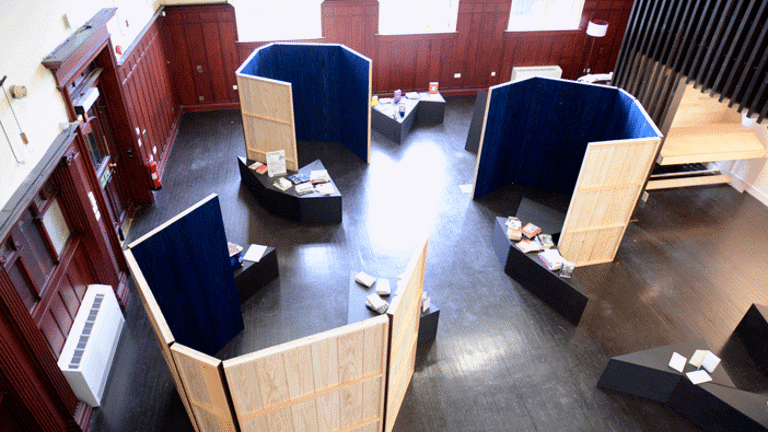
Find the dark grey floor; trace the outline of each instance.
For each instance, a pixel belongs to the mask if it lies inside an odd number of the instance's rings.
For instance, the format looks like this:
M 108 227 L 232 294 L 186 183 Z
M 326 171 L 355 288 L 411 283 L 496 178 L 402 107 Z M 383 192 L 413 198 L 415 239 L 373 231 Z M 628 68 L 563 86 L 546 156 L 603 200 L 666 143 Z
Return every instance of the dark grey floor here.
M 396 431 L 697 431 L 694 425 L 661 404 L 595 387 L 609 357 L 701 337 L 719 354 L 735 383 L 744 390 L 768 393 L 768 379 L 756 371 L 740 340 L 729 336 L 752 302 L 768 304 L 768 209 L 752 197 L 726 186 L 655 192 L 635 216 L 613 263 L 579 269 L 581 285 L 591 298 L 579 326 L 573 326 L 506 276 L 489 243 L 495 217 L 514 213 L 522 195 L 557 204 L 559 196 L 510 187 L 473 202 L 458 186 L 473 183 L 475 155 L 463 151 L 474 99 L 450 99 L 444 124 L 418 127 L 399 146 L 373 131 L 369 166 L 336 143 L 301 143 L 299 150 L 301 165 L 320 157 L 343 195 L 343 222 L 338 225 L 305 226 L 269 215 L 240 184 L 235 157 L 245 155 L 239 111 L 185 114 L 156 204 L 141 211 L 128 233 L 133 240 L 214 191 L 220 196 L 229 241 L 276 246 L 282 276 L 243 305 L 246 329 L 218 354 L 226 358 L 346 324 L 349 272 L 362 270 L 377 276 L 395 277 L 404 267 L 419 237 L 430 235 L 425 288 L 441 311 L 437 341 L 419 348 L 416 371 L 396 424 Z M 103 403 L 94 418 L 91 431 L 192 431 L 133 286 L 127 321 Z

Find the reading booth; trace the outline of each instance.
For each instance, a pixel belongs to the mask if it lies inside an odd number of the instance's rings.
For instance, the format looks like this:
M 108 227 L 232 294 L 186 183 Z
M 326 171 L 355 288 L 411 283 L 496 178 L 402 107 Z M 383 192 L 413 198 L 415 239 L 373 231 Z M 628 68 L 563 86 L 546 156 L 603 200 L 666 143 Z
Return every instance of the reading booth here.
M 306 167 L 299 168 L 296 140 L 311 141 L 317 146 L 324 142 L 340 142 L 363 161 L 369 163 L 370 139 L 371 60 L 340 44 L 293 44 L 273 43 L 255 50 L 236 71 L 248 160 L 238 159 L 242 181 L 271 213 L 302 222 L 341 222 L 341 195 L 333 183 L 334 193 L 330 196 L 322 196 L 316 192 L 301 197 L 292 190 L 282 191 L 272 186 L 274 179 L 248 171 L 248 166 L 255 161 L 266 163 L 266 153 L 283 149 L 287 171 L 309 174 L 308 170 L 325 169 L 318 159 Z
M 551 234 L 562 256 L 580 266 L 609 262 L 613 260 L 657 154 L 662 135 L 638 101 L 628 93 L 618 88 L 543 77 L 537 77 L 490 87 L 486 102 L 475 176 L 473 198 L 478 198 L 505 186 L 516 184 L 571 196 L 566 215 L 544 206 L 537 206 L 523 200 L 517 214 L 523 224 L 530 222 L 544 228 L 544 233 Z M 503 217 L 498 219 L 493 234 L 492 243 L 508 274 L 576 325 L 588 299 L 578 286 L 578 270 L 571 279 L 562 278 L 542 265 L 535 253 L 525 254 L 507 238 Z
M 396 292 L 387 313 L 265 349 L 224 360 L 214 357 L 244 326 L 230 261 L 218 197 L 215 193 L 134 242 L 124 252 L 144 306 L 181 399 L 193 426 L 197 432 L 243 431 L 276 432 L 314 431 L 325 432 L 342 430 L 360 432 L 391 431 L 414 371 L 424 277 L 427 241 L 420 242 L 398 281 Z

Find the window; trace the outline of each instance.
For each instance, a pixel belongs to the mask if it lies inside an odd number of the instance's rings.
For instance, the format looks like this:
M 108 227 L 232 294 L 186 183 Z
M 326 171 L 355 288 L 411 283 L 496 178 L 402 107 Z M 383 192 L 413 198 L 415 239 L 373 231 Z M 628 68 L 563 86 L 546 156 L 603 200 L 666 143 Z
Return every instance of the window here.
M 323 0 L 230 0 L 235 8 L 238 35 L 239 41 L 261 41 L 311 39 L 322 37 L 321 24 L 321 11 L 320 6 Z
M 25 306 L 32 311 L 45 294 L 48 283 L 63 251 L 70 238 L 71 233 L 63 214 L 56 195 L 56 189 L 48 181 L 34 199 L 32 203 L 24 212 L 8 238 L 0 244 L 0 270 L 4 268 L 10 277 Z
M 583 8 L 584 0 L 513 0 L 510 15 L 508 31 L 566 30 L 578 29 Z
M 459 0 L 379 0 L 379 33 L 392 35 L 405 34 L 446 33 L 455 32 Z

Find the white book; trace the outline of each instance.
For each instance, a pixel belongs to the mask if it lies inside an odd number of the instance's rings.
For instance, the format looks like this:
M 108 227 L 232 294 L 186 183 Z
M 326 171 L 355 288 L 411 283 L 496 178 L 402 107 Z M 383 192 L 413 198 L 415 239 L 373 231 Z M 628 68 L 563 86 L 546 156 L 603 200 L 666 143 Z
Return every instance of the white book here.
M 366 297 L 366 306 L 380 314 L 382 314 L 386 312 L 389 306 L 389 304 L 378 296 L 375 292 Z
M 706 382 L 712 381 L 711 376 L 704 370 L 697 370 L 699 371 L 690 372 L 685 375 L 690 379 L 693 384 L 698 384 Z
M 266 158 L 268 170 L 268 176 L 273 177 L 283 175 L 287 173 L 286 169 L 285 150 L 278 150 L 266 153 Z
M 372 287 L 376 281 L 376 279 L 362 271 L 355 275 L 355 281 L 368 288 Z
M 378 278 L 375 284 L 377 293 L 381 296 L 389 296 L 391 293 L 391 289 L 390 282 L 388 279 L 382 278 Z
M 669 363 L 669 367 L 677 371 L 682 373 L 684 369 L 685 365 L 687 359 L 683 356 L 676 352 L 673 352 L 672 356 Z

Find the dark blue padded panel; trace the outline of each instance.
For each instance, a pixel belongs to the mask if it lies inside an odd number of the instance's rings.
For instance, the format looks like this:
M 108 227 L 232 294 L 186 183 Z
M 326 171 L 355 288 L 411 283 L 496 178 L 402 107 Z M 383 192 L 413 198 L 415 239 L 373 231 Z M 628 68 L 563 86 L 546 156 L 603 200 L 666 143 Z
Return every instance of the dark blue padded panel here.
M 342 85 L 339 90 L 341 97 L 340 114 L 342 123 L 341 134 L 341 142 L 361 159 L 368 161 L 368 134 L 369 130 L 368 119 L 370 109 L 369 90 L 369 77 L 370 61 L 351 50 L 342 46 L 340 50 L 340 71 L 343 78 Z
M 504 186 L 517 184 L 570 195 L 577 181 L 584 155 L 590 142 L 657 136 L 654 126 L 644 116 L 642 110 L 631 96 L 615 88 L 546 78 L 533 78 L 493 88 L 490 97 L 488 114 L 475 187 L 474 199 Z
M 212 356 L 242 330 L 244 326 L 232 269 L 230 261 L 218 197 L 213 197 L 176 221 L 137 244 L 132 245 L 131 249 L 177 342 Z
M 306 45 L 272 44 L 259 49 L 239 68 L 239 73 L 273 79 L 291 83 L 293 103 L 296 140 L 313 141 L 338 141 L 346 145 L 351 151 L 364 160 L 368 160 L 369 61 L 340 45 L 310 44 Z
M 620 90 L 616 92 L 616 107 L 611 114 L 611 116 L 602 139 L 604 141 L 659 137 L 659 135 L 654 125 L 647 120 L 647 117 L 638 102 L 632 96 L 625 92 Z

